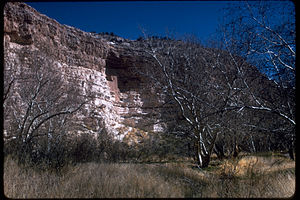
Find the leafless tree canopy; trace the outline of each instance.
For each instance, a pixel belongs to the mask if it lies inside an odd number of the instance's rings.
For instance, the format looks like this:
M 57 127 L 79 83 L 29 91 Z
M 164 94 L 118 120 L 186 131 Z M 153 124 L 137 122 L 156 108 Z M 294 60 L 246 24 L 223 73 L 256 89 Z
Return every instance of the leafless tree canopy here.
M 225 11 L 226 14 L 223 22 L 222 31 L 224 37 L 231 50 L 235 50 L 237 54 L 245 56 L 249 62 L 255 63 L 257 67 L 277 82 L 281 82 L 284 81 L 286 86 L 294 86 L 295 82 L 295 65 L 296 47 L 295 38 L 296 34 L 295 27 L 295 9 L 292 2 L 277 2 L 259 1 L 257 2 L 245 2 L 238 4 L 234 4 L 228 7 Z
M 296 66 L 295 64 L 296 52 L 295 8 L 293 2 L 282 2 L 256 1 L 254 2 L 245 2 L 238 4 L 233 4 L 225 10 L 226 16 L 220 31 L 226 50 L 232 54 L 240 55 L 250 63 L 254 65 L 272 81 L 274 86 L 272 91 L 268 90 L 262 90 L 250 91 L 251 96 L 255 99 L 255 104 L 245 104 L 246 107 L 258 112 L 264 112 L 267 116 L 268 114 L 277 115 L 280 119 L 278 122 L 278 127 L 269 129 L 272 133 L 285 132 L 283 139 L 289 141 L 291 149 L 294 145 L 296 123 L 295 118 L 295 105 L 296 101 L 295 90 Z M 250 81 L 244 78 L 244 83 L 249 85 Z M 252 124 L 251 126 L 259 130 L 260 128 Z
M 272 67 L 277 70 L 279 63 L 283 58 L 276 57 L 277 61 L 273 61 L 273 66 L 269 65 L 269 60 L 260 61 L 260 66 L 256 66 L 254 62 L 250 62 L 243 52 L 252 37 L 244 21 L 239 28 L 247 35 L 239 36 L 232 35 L 228 38 L 223 37 L 223 50 L 214 48 L 204 47 L 194 40 L 179 41 L 168 38 L 145 37 L 144 44 L 145 53 L 153 60 L 153 67 L 144 72 L 162 92 L 166 94 L 167 98 L 176 107 L 180 123 L 176 122 L 176 134 L 187 136 L 194 141 L 195 151 L 199 167 L 207 167 L 212 150 L 224 156 L 224 147 L 231 147 L 227 151 L 236 152 L 238 143 L 243 144 L 250 151 L 260 150 L 262 144 L 259 140 L 265 140 L 270 150 L 272 145 L 270 141 L 276 137 L 284 135 L 286 147 L 292 146 L 295 116 L 294 86 L 289 82 L 284 81 L 278 77 L 287 75 L 278 72 L 277 77 L 271 78 L 264 75 L 259 71 L 261 65 Z M 275 34 L 282 44 L 293 53 L 293 47 L 286 46 L 283 39 L 272 31 L 258 23 L 258 29 L 264 28 Z M 281 63 L 282 67 L 286 67 L 291 75 L 294 70 L 293 57 L 289 62 L 290 67 Z M 258 50 L 248 49 L 247 55 L 253 59 L 255 53 L 259 54 Z M 257 47 L 262 41 L 252 41 L 251 47 Z M 229 26 L 231 35 L 237 29 Z M 224 30 L 222 34 L 227 36 L 228 30 Z M 266 134 L 253 134 L 257 132 L 263 132 Z M 234 20 L 231 25 L 237 26 Z M 221 143 L 220 138 L 227 141 Z M 248 9 L 252 9 L 248 4 Z M 248 41 L 244 41 L 248 36 Z
M 58 69 L 54 67 L 54 63 L 40 52 L 30 52 L 33 56 L 27 56 L 27 51 L 25 50 L 23 55 L 21 55 L 21 60 L 22 64 L 12 63 L 7 62 L 4 73 L 4 87 L 5 91 L 4 96 L 4 127 L 6 131 L 4 137 L 6 141 L 16 141 L 21 149 L 20 152 L 31 151 L 42 141 L 41 138 L 46 138 L 48 150 L 51 151 L 51 145 L 60 140 L 68 129 L 68 121 L 76 111 L 82 107 L 86 101 L 80 95 L 77 88 L 69 85 L 64 81 L 61 73 Z

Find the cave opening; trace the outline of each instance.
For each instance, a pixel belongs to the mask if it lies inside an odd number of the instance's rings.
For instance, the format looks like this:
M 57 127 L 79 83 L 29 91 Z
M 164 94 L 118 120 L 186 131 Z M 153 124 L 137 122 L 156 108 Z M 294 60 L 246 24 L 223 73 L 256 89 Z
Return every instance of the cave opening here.
M 112 51 L 108 56 L 106 62 L 106 71 L 105 69 L 106 79 L 111 82 L 113 82 L 111 84 L 113 89 L 118 89 L 122 93 L 132 90 L 136 90 L 140 89 L 141 83 L 142 82 L 140 77 L 139 77 L 131 71 L 133 65 L 128 57 L 116 56 Z

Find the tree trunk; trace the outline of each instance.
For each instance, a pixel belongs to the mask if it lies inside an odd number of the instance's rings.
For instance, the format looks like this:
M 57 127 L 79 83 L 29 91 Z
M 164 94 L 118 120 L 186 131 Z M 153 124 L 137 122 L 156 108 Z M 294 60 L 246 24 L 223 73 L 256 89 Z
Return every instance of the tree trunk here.
M 240 151 L 239 152 L 239 148 L 236 137 L 234 139 L 233 150 L 232 154 L 233 158 L 237 158 Z
M 225 158 L 225 154 L 223 144 L 218 144 L 216 143 L 214 148 L 214 152 L 215 152 L 219 160 L 220 159 L 224 159 Z
M 218 134 L 217 132 L 215 133 L 208 146 L 205 146 L 205 144 L 201 136 L 201 133 L 197 131 L 197 133 L 196 131 L 198 137 L 196 139 L 194 144 L 195 149 L 195 153 L 197 164 L 199 168 L 204 168 L 208 167 L 209 163 L 210 163 L 210 159 L 213 149 L 215 146 L 215 144 Z
M 294 152 L 294 148 L 292 147 L 290 147 L 288 151 L 290 159 L 295 160 Z
M 233 154 L 233 158 L 237 158 L 239 153 L 239 148 L 237 144 L 235 144 Z
M 195 143 L 195 155 L 198 167 L 200 168 L 204 168 L 208 167 L 210 160 L 210 154 L 208 153 L 204 153 L 203 148 L 202 146 L 201 148 L 201 143 L 197 140 Z
M 210 162 L 210 155 L 204 155 L 199 152 L 198 151 L 196 156 L 197 158 L 197 164 L 199 168 L 204 168 L 208 167 L 208 166 Z

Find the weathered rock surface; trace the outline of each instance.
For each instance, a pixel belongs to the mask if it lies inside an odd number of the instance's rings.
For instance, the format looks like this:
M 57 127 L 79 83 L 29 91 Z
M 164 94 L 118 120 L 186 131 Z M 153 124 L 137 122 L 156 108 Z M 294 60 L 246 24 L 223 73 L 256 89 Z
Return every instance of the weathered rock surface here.
M 97 129 L 95 123 L 88 119 L 91 111 L 97 113 L 98 117 L 104 120 L 107 130 L 113 133 L 117 138 L 122 139 L 128 137 L 132 134 L 138 133 L 142 135 L 149 131 L 154 132 L 163 130 L 163 126 L 155 123 L 158 118 L 152 107 L 162 100 L 157 92 L 144 87 L 147 83 L 145 77 L 139 76 L 131 72 L 138 67 L 147 67 L 147 58 L 137 49 L 133 45 L 134 41 L 127 40 L 119 37 L 114 37 L 113 41 L 98 34 L 88 33 L 80 30 L 76 28 L 60 24 L 56 21 L 38 12 L 29 6 L 23 3 L 6 3 L 4 10 L 4 46 L 5 56 L 4 61 L 6 66 L 16 67 L 20 64 L 29 65 L 20 60 L 20 56 L 25 52 L 39 51 L 44 53 L 50 59 L 54 61 L 52 67 L 60 69 L 67 82 L 72 77 L 76 79 L 70 84 L 74 84 L 81 88 L 82 93 L 91 92 L 96 97 L 90 104 L 85 107 L 86 113 L 79 116 L 80 122 L 90 127 L 89 131 Z M 28 53 L 28 57 L 33 56 Z

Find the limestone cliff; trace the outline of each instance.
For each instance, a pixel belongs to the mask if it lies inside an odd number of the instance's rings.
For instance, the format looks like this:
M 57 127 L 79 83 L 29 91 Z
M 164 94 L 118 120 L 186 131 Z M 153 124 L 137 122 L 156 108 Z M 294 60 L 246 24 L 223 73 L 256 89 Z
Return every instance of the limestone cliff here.
M 139 76 L 131 72 L 138 67 L 147 67 L 147 58 L 134 45 L 134 41 L 132 41 L 118 37 L 109 38 L 101 35 L 82 31 L 76 28 L 60 24 L 56 21 L 38 12 L 29 6 L 23 3 L 7 3 L 4 8 L 4 67 L 9 66 L 17 68 L 23 65 L 31 65 L 20 60 L 20 56 L 27 52 L 31 52 L 36 51 L 41 52 L 49 59 L 53 60 L 53 65 L 48 67 L 59 69 L 65 80 L 81 89 L 82 93 L 88 92 L 92 93 L 95 97 L 85 108 L 85 114 L 79 114 L 78 118 L 81 124 L 90 128 L 81 130 L 95 132 L 97 128 L 93 120 L 102 119 L 108 131 L 113 133 L 116 138 L 122 139 L 133 133 L 143 134 L 150 131 L 159 131 L 163 130 L 163 126 L 156 123 L 158 119 L 155 113 L 151 107 L 162 100 L 157 92 L 145 87 L 146 82 L 145 77 Z M 27 55 L 30 60 L 36 59 L 29 53 Z M 91 119 L 91 111 L 97 114 Z

